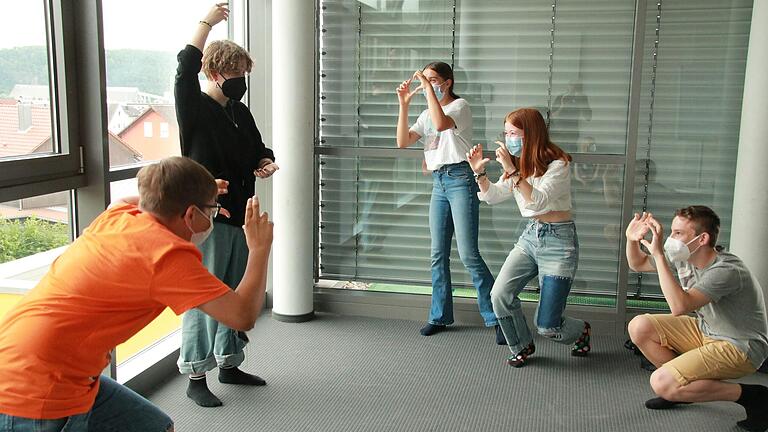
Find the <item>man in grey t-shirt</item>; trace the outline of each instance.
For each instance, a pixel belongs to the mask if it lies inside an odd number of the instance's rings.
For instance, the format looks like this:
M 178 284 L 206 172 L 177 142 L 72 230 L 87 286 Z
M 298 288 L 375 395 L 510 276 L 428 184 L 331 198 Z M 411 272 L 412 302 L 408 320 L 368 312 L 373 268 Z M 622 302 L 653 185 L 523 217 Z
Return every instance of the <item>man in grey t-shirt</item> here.
M 676 211 L 671 228 L 671 235 L 664 242 L 663 227 L 651 214 L 635 215 L 626 230 L 627 240 L 626 253 L 630 269 L 645 272 L 657 272 L 663 294 L 670 307 L 671 314 L 648 314 L 635 317 L 629 324 L 630 338 L 658 369 L 651 375 L 651 386 L 658 397 L 648 400 L 645 405 L 650 409 L 666 409 L 682 403 L 714 401 L 733 401 L 744 407 L 748 417 L 737 424 L 748 431 L 766 431 L 768 427 L 768 390 L 765 386 L 729 383 L 722 380 L 739 378 L 753 373 L 768 357 L 768 328 L 765 304 L 761 287 L 740 259 L 716 246 L 720 223 L 719 217 L 709 207 L 691 206 Z M 650 256 L 640 249 L 641 243 L 650 251 Z M 650 230 L 651 241 L 644 239 Z

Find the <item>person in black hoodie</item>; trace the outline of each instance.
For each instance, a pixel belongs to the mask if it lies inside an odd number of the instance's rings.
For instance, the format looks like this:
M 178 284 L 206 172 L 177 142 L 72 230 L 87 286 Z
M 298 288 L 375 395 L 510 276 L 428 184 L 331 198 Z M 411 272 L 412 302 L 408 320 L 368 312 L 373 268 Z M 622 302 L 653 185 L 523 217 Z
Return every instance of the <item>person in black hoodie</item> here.
M 246 91 L 246 73 L 250 72 L 253 63 L 247 51 L 233 42 L 226 40 L 213 41 L 202 51 L 212 27 L 228 18 L 229 11 L 225 3 L 218 3 L 212 7 L 203 20 L 199 21 L 191 41 L 178 55 L 178 64 L 174 91 L 182 154 L 200 163 L 216 178 L 228 182 L 228 193 L 220 197 L 219 202 L 225 211 L 215 219 L 213 231 L 207 240 L 198 245 L 203 255 L 203 264 L 217 277 L 230 287 L 236 287 L 243 276 L 248 251 L 243 230 L 246 201 L 255 194 L 255 177 L 269 178 L 278 168 L 272 151 L 266 147 L 248 107 L 240 101 Z M 208 388 L 205 377 L 207 371 L 219 367 L 219 381 L 226 384 L 265 385 L 265 381 L 260 377 L 243 372 L 238 367 L 244 360 L 243 349 L 248 341 L 246 333 L 236 331 L 214 320 L 196 308 L 185 313 L 182 322 L 182 339 L 178 364 L 180 372 L 190 376 L 187 395 L 199 405 L 206 407 L 221 406 L 222 402 Z M 198 76 L 201 69 L 207 78 L 207 85 L 202 92 Z

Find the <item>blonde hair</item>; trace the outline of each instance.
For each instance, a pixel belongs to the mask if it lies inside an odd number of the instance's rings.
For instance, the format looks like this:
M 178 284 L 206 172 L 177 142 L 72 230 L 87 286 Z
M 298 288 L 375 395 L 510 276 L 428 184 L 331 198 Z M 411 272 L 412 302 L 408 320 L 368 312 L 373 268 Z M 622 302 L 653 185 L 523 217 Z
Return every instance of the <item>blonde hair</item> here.
M 218 190 L 214 177 L 200 164 L 186 157 L 175 156 L 163 159 L 156 163 L 144 167 L 137 173 L 140 209 L 164 217 L 172 217 L 182 215 L 190 205 L 204 206 L 216 197 Z
M 232 74 L 240 72 L 240 67 L 245 63 L 245 68 L 244 72 L 250 72 L 253 64 L 253 61 L 247 51 L 234 42 L 227 40 L 218 40 L 210 43 L 204 50 L 202 61 L 202 70 L 207 77 L 211 78 L 212 73 L 225 74 Z

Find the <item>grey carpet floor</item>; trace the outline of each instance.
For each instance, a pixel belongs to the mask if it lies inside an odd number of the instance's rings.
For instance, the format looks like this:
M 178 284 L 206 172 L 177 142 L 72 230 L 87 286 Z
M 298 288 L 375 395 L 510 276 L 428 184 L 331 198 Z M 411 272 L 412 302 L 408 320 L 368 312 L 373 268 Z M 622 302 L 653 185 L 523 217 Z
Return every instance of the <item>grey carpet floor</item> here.
M 493 330 L 480 327 L 457 326 L 444 333 L 428 337 L 418 335 L 419 322 L 377 319 L 322 314 L 312 322 L 297 324 L 277 322 L 265 314 L 251 332 L 243 369 L 266 378 L 268 386 L 257 388 L 218 384 L 215 371 L 207 377 L 211 390 L 225 402 L 223 407 L 201 409 L 185 396 L 187 378 L 175 375 L 159 385 L 148 397 L 175 419 L 177 431 L 632 431 L 741 431 L 734 423 L 744 417 L 742 407 L 726 402 L 695 404 L 666 411 L 645 410 L 642 402 L 653 396 L 648 383 L 650 373 L 639 368 L 638 359 L 623 347 L 623 338 L 593 335 L 593 351 L 588 358 L 571 358 L 567 347 L 536 337 L 537 350 L 527 366 L 517 369 L 505 366 L 506 348 L 495 345 Z M 756 374 L 740 381 L 768 385 L 768 375 Z

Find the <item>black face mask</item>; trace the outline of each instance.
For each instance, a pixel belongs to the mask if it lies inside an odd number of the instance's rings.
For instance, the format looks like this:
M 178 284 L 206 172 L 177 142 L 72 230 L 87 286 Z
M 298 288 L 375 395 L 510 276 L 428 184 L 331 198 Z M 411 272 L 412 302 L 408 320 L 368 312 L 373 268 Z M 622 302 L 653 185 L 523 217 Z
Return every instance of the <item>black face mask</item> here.
M 245 77 L 236 77 L 227 79 L 219 86 L 225 96 L 233 100 L 238 101 L 242 99 L 247 90 L 246 81 Z

